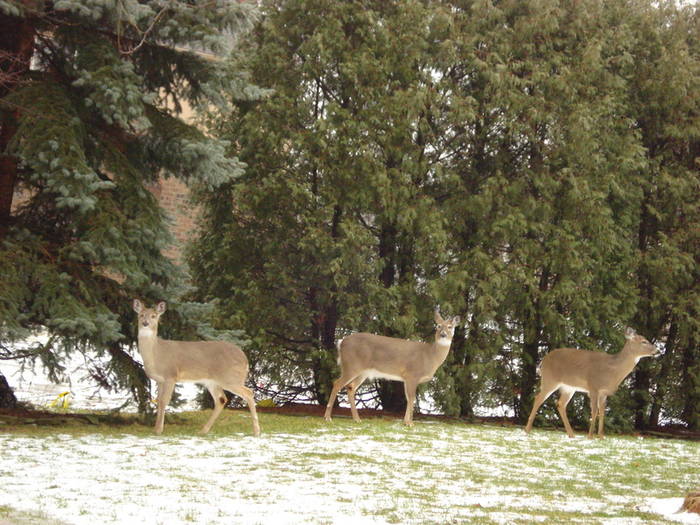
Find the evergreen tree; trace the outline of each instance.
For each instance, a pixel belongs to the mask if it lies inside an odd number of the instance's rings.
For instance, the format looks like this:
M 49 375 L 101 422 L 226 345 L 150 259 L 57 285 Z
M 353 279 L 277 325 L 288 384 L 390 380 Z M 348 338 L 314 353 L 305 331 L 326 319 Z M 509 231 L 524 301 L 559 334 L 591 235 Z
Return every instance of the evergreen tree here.
M 244 326 L 254 342 L 260 371 L 275 383 L 294 384 L 322 403 L 326 399 L 335 370 L 335 340 L 352 329 L 405 337 L 431 337 L 432 312 L 436 301 L 430 287 L 445 262 L 445 225 L 438 204 L 443 186 L 429 127 L 430 106 L 435 103 L 430 54 L 444 22 L 439 11 L 422 2 L 335 2 L 323 0 L 269 1 L 248 64 L 254 83 L 274 90 L 274 95 L 258 105 L 242 107 L 239 115 L 221 130 L 225 137 L 239 137 L 237 153 L 249 166 L 245 176 L 206 199 L 207 227 L 191 263 L 204 299 L 219 298 L 224 314 Z M 404 401 L 403 386 L 381 388 L 380 399 L 384 408 L 399 409 Z
M 69 353 L 94 351 L 111 356 L 109 371 L 103 371 L 108 384 L 130 387 L 144 409 L 148 399 L 145 374 L 132 357 L 134 333 L 131 298 L 171 300 L 182 286 L 182 274 L 161 252 L 171 242 L 164 215 L 147 187 L 161 174 L 182 178 L 195 188 L 214 189 L 241 173 L 241 163 L 225 155 L 226 145 L 176 118 L 183 104 L 227 110 L 232 97 L 247 98 L 256 95 L 228 61 L 211 56 L 226 57 L 232 45 L 233 36 L 252 24 L 254 12 L 248 3 L 116 0 L 112 2 L 1 0 L 0 5 L 0 284 L 0 357 L 39 360 L 54 374 L 60 372 L 62 358 Z M 49 343 L 17 354 L 11 343 L 41 329 L 50 333 Z M 167 329 L 178 330 L 178 323 L 169 323 Z M 184 310 L 179 329 L 185 330 Z
M 470 417 L 478 406 L 508 406 L 519 416 L 528 414 L 536 386 L 536 365 L 547 351 L 560 345 L 618 351 L 626 323 L 666 346 L 664 358 L 642 368 L 632 395 L 626 385 L 613 401 L 618 426 L 632 425 L 633 399 L 648 399 L 636 411 L 653 422 L 663 413 L 690 423 L 697 420 L 697 106 L 697 10 L 639 0 L 604 2 L 334 2 L 318 0 L 269 1 L 245 63 L 255 82 L 275 92 L 260 104 L 241 103 L 232 118 L 219 122 L 219 134 L 236 142 L 231 151 L 249 164 L 245 176 L 202 195 L 206 210 L 205 233 L 191 255 L 201 299 L 219 299 L 221 322 L 243 326 L 251 338 L 256 370 L 284 400 L 301 395 L 324 402 L 333 368 L 334 342 L 349 331 L 364 330 L 402 337 L 430 337 L 429 316 L 435 302 L 467 321 L 453 340 L 453 351 L 434 384 L 433 397 L 443 411 Z M 377 393 L 384 408 L 400 409 L 402 390 L 382 383 Z M 670 78 L 669 98 L 663 93 Z
M 630 121 L 621 118 L 623 83 L 610 66 L 625 51 L 602 6 L 567 2 L 504 2 L 497 5 L 460 2 L 445 76 L 454 83 L 454 116 L 449 131 L 452 168 L 460 183 L 449 204 L 458 259 L 444 285 L 461 290 L 461 314 L 468 320 L 466 344 L 455 352 L 449 373 L 455 377 L 452 395 L 458 398 L 457 406 L 447 390 L 441 399 L 454 410 L 471 416 L 474 404 L 509 404 L 520 418 L 528 414 L 536 385 L 536 365 L 547 350 L 564 345 L 605 347 L 621 339 L 621 323 L 634 313 L 633 288 L 626 275 L 633 255 L 611 202 L 626 207 L 635 197 L 621 187 L 626 175 L 642 165 L 642 149 L 636 144 Z
M 620 12 L 620 20 L 626 20 L 626 30 L 635 37 L 629 51 L 634 60 L 624 71 L 629 86 L 628 99 L 629 114 L 639 132 L 646 159 L 645 168 L 634 179 L 642 191 L 636 210 L 633 241 L 640 259 L 635 271 L 639 302 L 634 322 L 649 338 L 665 348 L 663 358 L 642 364 L 634 372 L 633 408 L 636 428 L 658 425 L 661 415 L 686 421 L 692 428 L 700 428 L 699 336 L 700 322 L 698 296 L 700 281 L 698 270 L 700 251 L 697 225 L 700 221 L 700 51 L 698 44 L 698 8 L 688 6 L 680 7 L 674 2 L 662 2 L 654 7 L 642 2 L 634 2 L 634 18 Z

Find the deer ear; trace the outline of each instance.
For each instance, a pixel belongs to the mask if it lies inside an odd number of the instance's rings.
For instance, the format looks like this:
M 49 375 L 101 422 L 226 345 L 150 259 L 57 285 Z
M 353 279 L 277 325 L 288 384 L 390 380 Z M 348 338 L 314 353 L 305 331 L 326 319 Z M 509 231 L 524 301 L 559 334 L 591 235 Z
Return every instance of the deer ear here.
M 636 331 L 632 328 L 631 327 L 627 327 L 625 333 L 625 338 L 630 339 L 631 339 L 636 335 Z
M 156 307 L 156 312 L 159 314 L 161 314 L 165 312 L 166 310 L 166 303 L 162 301 L 158 303 Z
M 142 312 L 143 306 L 140 300 L 136 299 L 134 299 L 133 302 L 133 310 L 138 313 Z
M 444 321 L 439 311 L 439 306 L 436 306 L 435 311 L 434 319 L 436 323 L 441 324 L 444 322 Z
M 455 316 L 453 319 L 453 324 L 458 326 L 461 320 L 460 316 Z

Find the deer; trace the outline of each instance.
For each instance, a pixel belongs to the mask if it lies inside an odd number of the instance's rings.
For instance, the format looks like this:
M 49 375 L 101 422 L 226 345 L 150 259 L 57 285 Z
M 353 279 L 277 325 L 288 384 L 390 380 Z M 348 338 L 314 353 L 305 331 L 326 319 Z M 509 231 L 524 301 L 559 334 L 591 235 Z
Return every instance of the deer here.
M 629 327 L 625 331 L 626 342 L 621 351 L 615 354 L 572 348 L 561 348 L 553 350 L 542 359 L 538 372 L 541 377 L 540 389 L 535 399 L 525 430 L 528 434 L 531 430 L 536 413 L 542 404 L 555 390 L 559 389 L 559 398 L 557 408 L 568 436 L 573 439 L 574 434 L 567 417 L 566 408 L 575 392 L 587 392 L 590 398 L 591 416 L 588 438 L 592 438 L 596 422 L 598 418 L 598 437 L 603 439 L 606 401 L 608 397 L 614 394 L 620 384 L 632 371 L 641 358 L 660 355 L 658 349 L 644 337 L 637 334 L 635 330 Z
M 430 380 L 445 360 L 449 352 L 455 329 L 461 320 L 458 316 L 444 321 L 436 307 L 434 319 L 436 324 L 435 339 L 434 343 L 420 342 L 360 332 L 352 334 L 337 342 L 338 362 L 341 368 L 341 376 L 334 382 L 324 416 L 326 421 L 331 421 L 331 414 L 338 392 L 347 385 L 347 392 L 353 418 L 356 423 L 360 421 L 355 402 L 355 392 L 366 379 L 380 378 L 403 381 L 407 405 L 403 421 L 408 427 L 413 426 L 413 411 L 416 395 L 417 386 Z
M 136 298 L 133 302 L 133 309 L 138 315 L 138 349 L 143 359 L 144 367 L 147 376 L 156 382 L 158 388 L 155 430 L 156 434 L 163 433 L 165 411 L 177 383 L 192 382 L 205 386 L 213 398 L 214 404 L 213 413 L 199 433 L 207 434 L 223 409 L 227 400 L 224 390 L 228 390 L 244 399 L 248 406 L 252 419 L 254 436 L 260 436 L 260 430 L 253 393 L 245 384 L 249 368 L 248 361 L 242 350 L 234 343 L 223 341 L 175 341 L 158 338 L 158 326 L 161 315 L 166 311 L 166 302 L 159 302 L 154 309 L 146 307 Z

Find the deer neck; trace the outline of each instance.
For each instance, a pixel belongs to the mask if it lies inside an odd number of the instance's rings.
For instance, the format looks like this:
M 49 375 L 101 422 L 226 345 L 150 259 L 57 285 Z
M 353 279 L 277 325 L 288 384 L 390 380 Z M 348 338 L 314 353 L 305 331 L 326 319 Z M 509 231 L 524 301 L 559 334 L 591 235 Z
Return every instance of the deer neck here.
M 155 357 L 155 353 L 159 339 L 156 330 L 140 328 L 138 335 L 138 348 L 146 366 L 150 366 L 154 361 Z
M 451 345 L 451 340 L 444 339 L 440 339 L 436 338 L 435 342 L 430 346 L 431 356 L 435 362 L 436 366 L 435 368 L 439 367 L 445 360 L 449 352 Z
M 619 385 L 632 371 L 640 358 L 634 355 L 632 351 L 631 343 L 626 343 L 622 350 L 616 355 L 612 356 L 612 360 L 616 373 L 615 375 L 616 385 Z

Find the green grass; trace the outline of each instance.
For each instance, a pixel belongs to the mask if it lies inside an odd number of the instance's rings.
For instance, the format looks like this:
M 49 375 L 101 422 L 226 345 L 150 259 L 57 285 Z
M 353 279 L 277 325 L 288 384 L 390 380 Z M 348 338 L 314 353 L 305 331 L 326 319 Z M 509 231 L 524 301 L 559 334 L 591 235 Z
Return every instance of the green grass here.
M 336 418 L 329 424 L 320 417 L 259 414 L 263 437 L 253 438 L 249 413 L 244 410 L 226 411 L 206 437 L 197 433 L 210 414 L 206 411 L 169 415 L 163 436 L 154 436 L 152 428 L 129 416 L 117 421 L 97 417 L 91 422 L 69 420 L 59 426 L 0 424 L 0 447 L 17 444 L 25 467 L 40 466 L 45 459 L 66 453 L 66 469 L 56 480 L 44 480 L 41 511 L 50 519 L 64 519 L 69 523 L 82 514 L 94 522 L 109 522 L 96 517 L 88 501 L 83 501 L 79 484 L 66 493 L 59 489 L 72 477 L 72 467 L 94 476 L 95 487 L 112 487 L 101 494 L 86 495 L 114 508 L 113 522 L 125 521 L 117 501 L 109 501 L 113 493 L 129 492 L 146 509 L 152 500 L 179 502 L 163 522 L 273 523 L 278 515 L 267 518 L 265 512 L 281 512 L 285 522 L 332 523 L 335 517 L 352 515 L 371 523 L 609 523 L 672 523 L 649 511 L 649 498 L 680 498 L 700 484 L 700 442 L 613 435 L 603 440 L 568 439 L 561 430 L 536 430 L 528 436 L 518 427 L 466 424 L 459 422 L 417 421 L 413 428 L 405 428 L 399 419 L 367 419 L 358 424 L 347 418 Z M 32 523 L 12 507 L 13 499 L 0 499 L 0 522 L 4 512 L 14 524 Z M 210 512 L 211 501 L 227 503 Z M 150 470 L 153 477 L 139 481 Z M 19 494 L 23 498 L 31 503 L 31 495 Z M 12 488 L 12 478 L 4 486 Z

